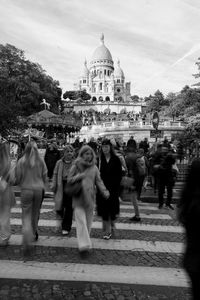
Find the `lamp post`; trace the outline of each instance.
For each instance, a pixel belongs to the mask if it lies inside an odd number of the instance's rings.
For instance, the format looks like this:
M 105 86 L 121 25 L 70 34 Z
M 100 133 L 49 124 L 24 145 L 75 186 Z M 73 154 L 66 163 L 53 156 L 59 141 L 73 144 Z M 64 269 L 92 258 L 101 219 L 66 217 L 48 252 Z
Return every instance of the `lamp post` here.
M 28 123 L 28 128 L 29 126 L 28 133 L 28 140 L 30 143 L 31 137 L 31 130 L 32 124 L 30 123 Z
M 155 138 L 157 143 L 158 134 L 158 130 L 159 120 L 159 116 L 157 111 L 155 111 L 153 115 L 152 122 L 152 124 L 155 130 L 156 137 Z

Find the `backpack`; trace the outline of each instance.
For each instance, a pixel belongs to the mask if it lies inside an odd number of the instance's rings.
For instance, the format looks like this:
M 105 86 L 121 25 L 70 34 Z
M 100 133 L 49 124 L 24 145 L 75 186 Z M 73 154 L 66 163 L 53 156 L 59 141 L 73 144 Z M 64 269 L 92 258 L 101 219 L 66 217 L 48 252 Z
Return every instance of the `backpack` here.
M 140 176 L 146 175 L 147 174 L 147 170 L 146 163 L 144 156 L 137 158 L 136 163 L 138 171 Z

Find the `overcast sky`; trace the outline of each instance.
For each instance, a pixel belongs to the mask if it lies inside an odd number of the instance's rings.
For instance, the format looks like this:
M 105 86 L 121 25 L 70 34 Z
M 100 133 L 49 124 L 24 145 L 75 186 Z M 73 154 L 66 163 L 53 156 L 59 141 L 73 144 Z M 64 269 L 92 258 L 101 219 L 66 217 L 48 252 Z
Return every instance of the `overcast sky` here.
M 192 75 L 198 71 L 195 63 L 200 55 L 200 0 L 194 0 L 77 0 L 0 0 L 1 7 L 0 14 L 0 43 L 4 44 L 9 43 L 25 51 L 26 57 L 31 60 L 40 64 L 54 79 L 59 80 L 63 91 L 73 89 L 73 83 L 77 81 L 82 71 L 85 57 L 89 63 L 94 50 L 100 45 L 101 32 L 105 37 L 105 44 L 111 52 L 114 62 L 119 58 L 127 81 L 131 81 L 132 85 L 131 92 L 140 96 L 147 96 L 159 89 L 165 94 L 172 91 L 177 93 L 186 84 L 190 85 L 196 82 Z

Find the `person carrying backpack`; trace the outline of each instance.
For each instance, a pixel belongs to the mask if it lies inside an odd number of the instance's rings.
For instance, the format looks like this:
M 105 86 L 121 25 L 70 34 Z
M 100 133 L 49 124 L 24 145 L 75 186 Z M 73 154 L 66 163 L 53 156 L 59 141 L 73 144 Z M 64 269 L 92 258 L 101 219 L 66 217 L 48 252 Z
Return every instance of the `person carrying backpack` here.
M 144 149 L 140 148 L 138 151 L 138 156 L 136 160 L 137 172 L 136 188 L 137 194 L 137 199 L 140 200 L 140 196 L 141 196 L 142 189 L 145 179 L 148 174 L 148 170 L 149 164 L 148 160 L 144 155 Z

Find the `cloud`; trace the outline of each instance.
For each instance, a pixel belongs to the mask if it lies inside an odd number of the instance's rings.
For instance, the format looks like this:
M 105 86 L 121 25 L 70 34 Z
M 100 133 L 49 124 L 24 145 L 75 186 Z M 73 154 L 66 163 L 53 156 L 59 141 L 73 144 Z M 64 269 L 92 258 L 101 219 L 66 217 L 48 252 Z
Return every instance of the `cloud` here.
M 124 2 L 117 0 L 103 1 L 95 0 L 58 0 L 37 1 L 25 0 L 2 0 L 3 8 L 0 12 L 0 36 L 2 43 L 10 43 L 23 50 L 28 58 L 41 64 L 44 69 L 55 79 L 59 80 L 64 91 L 73 88 L 73 84 L 78 78 L 82 69 L 85 56 L 89 62 L 93 52 L 99 44 L 100 33 L 104 32 L 106 45 L 110 50 L 115 61 L 119 58 L 127 80 L 132 82 L 132 94 L 148 95 L 159 89 L 166 93 L 171 90 L 176 91 L 193 80 L 191 71 L 200 52 L 199 39 L 200 6 L 197 0 L 139 0 L 128 0 Z

